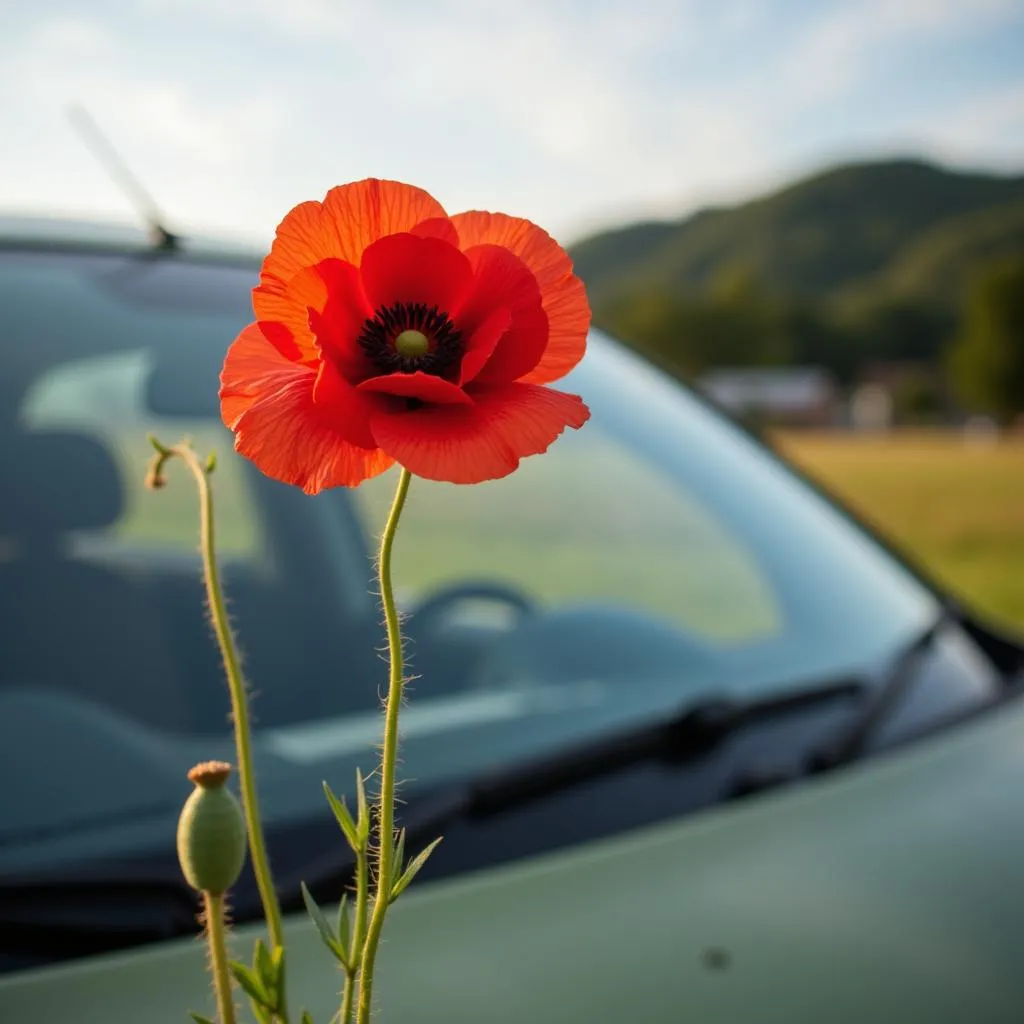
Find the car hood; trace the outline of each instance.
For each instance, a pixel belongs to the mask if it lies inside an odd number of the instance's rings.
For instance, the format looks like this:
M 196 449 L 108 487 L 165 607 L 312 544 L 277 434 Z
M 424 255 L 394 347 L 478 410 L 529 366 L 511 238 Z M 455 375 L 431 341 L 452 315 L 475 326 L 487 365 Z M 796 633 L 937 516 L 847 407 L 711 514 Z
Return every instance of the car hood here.
M 776 1021 L 792 1024 L 930 1021 L 1017 1022 L 1024 999 L 1022 904 L 1024 705 L 1016 701 L 885 757 L 712 811 L 470 876 L 414 887 L 390 916 L 379 968 L 380 1021 L 406 1024 L 587 1022 Z M 212 1012 L 202 944 L 190 939 L 0 978 L 0 1017 L 58 1024 L 89 1022 L 180 1024 L 187 1009 Z M 290 993 L 324 1023 L 337 1011 L 341 976 L 302 915 L 288 920 Z M 247 958 L 259 929 L 247 926 L 231 936 L 235 955 Z

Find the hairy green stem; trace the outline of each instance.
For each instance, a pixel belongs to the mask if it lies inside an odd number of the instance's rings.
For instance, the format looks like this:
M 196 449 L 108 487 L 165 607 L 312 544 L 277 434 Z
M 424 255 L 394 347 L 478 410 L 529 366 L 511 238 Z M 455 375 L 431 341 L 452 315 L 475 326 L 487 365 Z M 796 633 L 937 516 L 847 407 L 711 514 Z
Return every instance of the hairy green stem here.
M 340 1011 L 338 1019 L 339 1024 L 351 1024 L 354 1002 L 354 998 L 357 980 L 357 969 L 347 969 L 345 975 L 345 980 Z
M 391 570 L 392 547 L 411 478 L 409 471 L 402 468 L 391 509 L 381 538 L 378 571 L 387 632 L 390 662 L 389 685 L 385 708 L 385 722 L 380 774 L 380 789 L 377 812 L 378 851 L 374 900 L 362 950 L 360 968 L 357 1024 L 370 1024 L 374 964 L 385 917 L 389 906 L 394 875 L 394 805 L 398 739 L 398 719 L 403 696 L 404 667 L 400 624 L 394 598 Z
M 342 997 L 340 1024 L 350 1024 L 354 1007 L 354 997 L 359 977 L 361 955 L 365 936 L 368 900 L 368 860 L 367 851 L 365 846 L 356 853 L 356 878 L 355 911 L 349 953 L 353 966 L 346 974 L 346 979 Z
M 151 437 L 158 454 L 148 480 L 152 486 L 162 486 L 162 467 L 169 458 L 176 456 L 186 464 L 194 476 L 200 497 L 201 550 L 206 591 L 213 625 L 222 657 L 230 695 L 239 780 L 253 869 L 264 912 L 271 947 L 285 947 L 280 908 L 270 869 L 260 815 L 253 762 L 249 710 L 245 683 L 225 604 L 215 552 L 215 533 L 212 489 L 208 478 L 214 463 L 203 466 L 194 451 L 185 443 L 167 449 Z M 283 1010 L 280 1017 L 287 1022 L 287 1011 Z M 285 1006 L 283 993 L 280 1006 Z
M 356 876 L 356 902 L 353 931 L 353 950 L 361 950 L 365 940 L 369 893 L 369 876 L 368 853 L 365 847 L 362 852 L 357 855 Z
M 224 918 L 225 910 L 224 895 L 204 891 L 203 895 L 206 930 L 220 1024 L 235 1024 L 235 1015 L 227 955 Z

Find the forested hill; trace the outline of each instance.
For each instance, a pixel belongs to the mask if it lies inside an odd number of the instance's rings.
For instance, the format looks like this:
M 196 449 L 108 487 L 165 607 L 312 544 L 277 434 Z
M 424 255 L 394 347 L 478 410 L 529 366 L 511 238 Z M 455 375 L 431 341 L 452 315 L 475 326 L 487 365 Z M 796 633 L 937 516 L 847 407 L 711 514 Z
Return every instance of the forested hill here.
M 570 249 L 577 271 L 587 284 L 598 323 L 645 348 L 674 347 L 669 360 L 692 372 L 711 362 L 780 362 L 817 357 L 843 373 L 855 372 L 858 358 L 931 358 L 954 326 L 965 289 L 978 267 L 989 261 L 1024 252 L 1024 177 L 955 171 L 912 159 L 843 165 L 800 181 L 773 194 L 737 206 L 707 209 L 675 222 L 642 223 L 593 235 Z M 701 352 L 721 330 L 735 328 L 740 305 L 748 335 L 736 351 L 734 330 L 724 348 Z M 763 313 L 769 304 L 774 312 L 770 329 L 757 331 L 750 320 L 755 306 Z M 684 327 L 689 322 L 702 326 L 702 340 L 692 340 Z M 757 352 L 743 349 L 752 329 L 759 336 Z M 732 324 L 712 322 L 719 307 L 732 317 Z M 853 343 L 854 351 L 834 352 L 828 346 Z M 774 335 L 771 344 L 764 342 L 765 330 Z
M 820 295 L 890 278 L 893 288 L 921 287 L 926 263 L 953 263 L 966 254 L 1020 244 L 1024 236 L 1024 175 L 1011 177 L 951 171 L 921 162 L 906 160 L 842 166 L 808 178 L 771 195 L 735 207 L 705 210 L 677 222 L 639 224 L 594 235 L 571 248 L 576 268 L 595 295 L 609 294 L 630 283 L 664 284 L 685 289 L 705 287 L 727 274 L 742 273 L 758 288 L 789 295 Z

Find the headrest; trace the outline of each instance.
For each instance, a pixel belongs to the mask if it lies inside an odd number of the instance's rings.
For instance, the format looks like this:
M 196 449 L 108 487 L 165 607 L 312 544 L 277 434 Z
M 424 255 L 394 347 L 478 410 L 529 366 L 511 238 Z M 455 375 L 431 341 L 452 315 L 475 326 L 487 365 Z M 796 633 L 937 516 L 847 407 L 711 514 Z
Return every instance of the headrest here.
M 54 535 L 78 529 L 98 528 L 116 522 L 123 509 L 123 489 L 117 467 L 104 445 L 89 436 L 68 432 L 47 431 L 6 434 L 0 442 L 0 535 L 21 537 Z

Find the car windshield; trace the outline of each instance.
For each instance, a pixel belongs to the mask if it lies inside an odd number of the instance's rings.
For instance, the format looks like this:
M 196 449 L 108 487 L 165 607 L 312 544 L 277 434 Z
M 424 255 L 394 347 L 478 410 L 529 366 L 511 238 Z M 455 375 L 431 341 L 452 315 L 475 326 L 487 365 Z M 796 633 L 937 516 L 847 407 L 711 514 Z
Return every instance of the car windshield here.
M 217 376 L 226 345 L 248 320 L 256 266 L 180 256 L 9 252 L 0 254 L 0 761 L 0 872 L 15 873 L 170 847 L 168 828 L 189 788 L 184 772 L 198 760 L 232 755 L 227 696 L 203 601 L 197 551 L 197 502 L 188 474 L 175 463 L 165 490 L 144 489 L 150 430 L 169 443 L 187 435 L 199 452 L 216 451 L 217 526 L 226 587 L 254 698 L 257 768 L 269 828 L 323 813 L 322 778 L 344 792 L 358 768 L 373 769 L 386 669 L 371 557 L 395 481 L 394 471 L 355 490 L 337 490 L 312 498 L 266 478 L 234 453 L 216 407 Z M 880 548 L 768 453 L 681 386 L 596 331 L 584 361 L 560 386 L 583 395 L 593 419 L 503 480 L 466 488 L 414 480 L 394 556 L 414 681 L 404 719 L 403 772 L 418 784 L 453 783 L 661 713 L 714 692 L 753 697 L 875 667 L 935 616 L 937 599 Z

